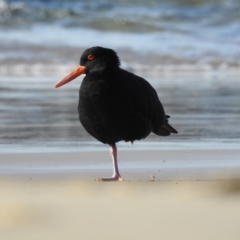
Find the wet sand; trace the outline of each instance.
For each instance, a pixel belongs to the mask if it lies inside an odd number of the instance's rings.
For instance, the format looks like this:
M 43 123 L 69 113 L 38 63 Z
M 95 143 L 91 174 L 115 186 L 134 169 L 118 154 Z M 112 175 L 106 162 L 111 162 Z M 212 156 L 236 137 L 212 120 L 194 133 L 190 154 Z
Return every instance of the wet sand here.
M 109 183 L 95 182 L 94 177 L 108 176 L 112 173 L 110 157 L 106 151 L 63 153 L 12 153 L 0 155 L 0 239 L 30 239 L 117 239 L 175 239 L 180 240 L 197 239 L 239 239 L 240 235 L 239 223 L 240 219 L 240 210 L 239 206 L 240 194 L 240 181 L 238 181 L 240 174 L 240 150 L 214 150 L 191 150 L 119 151 L 119 164 L 122 175 L 126 181 Z
M 182 180 L 189 181 L 206 180 L 233 180 L 240 179 L 240 149 L 203 149 L 199 150 L 195 149 L 175 150 L 123 150 L 118 147 L 118 160 L 120 172 L 126 181 L 142 181 L 151 180 L 153 175 L 156 181 L 161 181 Z M 98 177 L 109 176 L 112 174 L 112 165 L 110 155 L 106 146 L 106 150 L 96 151 L 62 152 L 22 153 L 5 153 L 0 155 L 0 175 L 12 178 L 16 176 L 25 178 L 42 177 L 54 178 L 58 176 L 76 177 L 83 180 L 87 179 L 91 181 Z

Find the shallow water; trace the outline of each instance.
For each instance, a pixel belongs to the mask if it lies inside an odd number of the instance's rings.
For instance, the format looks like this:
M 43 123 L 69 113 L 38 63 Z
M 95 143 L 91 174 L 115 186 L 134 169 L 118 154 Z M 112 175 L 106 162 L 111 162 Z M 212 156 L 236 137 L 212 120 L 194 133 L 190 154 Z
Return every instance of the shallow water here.
M 77 111 L 78 95 L 78 90 L 81 79 L 76 80 L 60 89 L 54 90 L 53 85 L 57 79 L 53 78 L 20 78 L 0 77 L 0 152 L 23 151 L 50 151 L 61 150 L 65 151 L 72 150 L 101 149 L 106 149 L 103 144 L 99 143 L 88 134 L 79 123 Z M 170 122 L 180 133 L 177 135 L 172 135 L 168 137 L 160 137 L 152 134 L 146 139 L 140 142 L 135 142 L 133 147 L 130 143 L 120 143 L 120 147 L 128 149 L 149 149 L 154 148 L 158 149 L 209 148 L 240 148 L 240 131 L 239 126 L 240 110 L 239 106 L 240 98 L 240 86 L 237 79 L 183 79 L 177 78 L 171 78 L 150 80 L 150 82 L 156 89 L 167 114 L 171 115 Z

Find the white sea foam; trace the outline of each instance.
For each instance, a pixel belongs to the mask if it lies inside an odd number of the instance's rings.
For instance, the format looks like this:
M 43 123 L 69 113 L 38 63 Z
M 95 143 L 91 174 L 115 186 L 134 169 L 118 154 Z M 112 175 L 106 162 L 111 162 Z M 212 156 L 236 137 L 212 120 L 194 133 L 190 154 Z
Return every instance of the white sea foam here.
M 210 37 L 202 38 L 198 36 L 188 35 L 182 35 L 181 33 L 157 32 L 152 32 L 147 34 L 124 32 L 111 32 L 82 28 L 64 28 L 57 25 L 35 24 L 34 26 L 24 29 L 0 31 L 1 47 L 0 62 L 0 75 L 31 75 L 35 76 L 46 75 L 53 75 L 64 72 L 65 70 L 75 66 L 74 61 L 78 59 L 83 49 L 94 46 L 100 46 L 112 48 L 120 52 L 120 56 L 124 67 L 131 69 L 138 74 L 142 71 L 151 73 L 156 78 L 160 73 L 167 73 L 171 74 L 175 72 L 203 72 L 207 74 L 225 73 L 232 75 L 239 75 L 240 63 L 240 48 L 237 40 L 231 41 L 227 39 L 223 39 L 215 40 Z M 132 57 L 124 57 L 127 55 L 132 55 Z
M 52 46 L 61 46 L 88 47 L 100 45 L 104 47 L 117 48 L 128 48 L 141 53 L 158 53 L 164 55 L 174 53 L 173 55 L 193 58 L 197 58 L 206 54 L 206 58 L 211 58 L 211 55 L 224 55 L 237 57 L 240 53 L 239 42 L 236 40 L 231 42 L 230 39 L 225 39 L 225 43 L 223 43 L 223 38 L 215 41 L 209 37 L 203 38 L 198 36 L 184 35 L 180 33 L 158 32 L 146 33 L 148 34 L 125 32 L 111 32 L 82 28 L 65 28 L 55 25 L 55 26 L 43 24 L 36 24 L 30 28 L 24 29 L 16 29 L 13 31 L 0 31 L 0 38 L 2 42 L 12 44 L 17 43 L 24 44 L 32 44 Z M 223 44 L 228 44 L 229 42 L 230 45 L 223 47 Z

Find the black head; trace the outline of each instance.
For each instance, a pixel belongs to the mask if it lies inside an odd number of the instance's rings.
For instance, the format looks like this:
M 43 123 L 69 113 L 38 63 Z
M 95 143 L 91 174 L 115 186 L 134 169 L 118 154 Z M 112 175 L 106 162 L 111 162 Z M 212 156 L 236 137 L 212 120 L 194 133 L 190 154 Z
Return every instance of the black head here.
M 93 47 L 85 50 L 82 55 L 80 59 L 80 65 L 86 67 L 86 73 L 93 71 L 102 71 L 107 69 L 111 69 L 118 68 L 120 65 L 120 61 L 116 53 L 116 52 L 111 49 L 100 47 L 96 46 L 98 47 Z
M 82 74 L 86 74 L 92 72 L 101 72 L 114 70 L 120 66 L 120 61 L 116 53 L 111 49 L 100 47 L 93 47 L 84 51 L 80 59 L 80 65 L 71 72 L 61 80 L 60 81 L 56 83 L 54 87 L 57 88 L 73 80 Z

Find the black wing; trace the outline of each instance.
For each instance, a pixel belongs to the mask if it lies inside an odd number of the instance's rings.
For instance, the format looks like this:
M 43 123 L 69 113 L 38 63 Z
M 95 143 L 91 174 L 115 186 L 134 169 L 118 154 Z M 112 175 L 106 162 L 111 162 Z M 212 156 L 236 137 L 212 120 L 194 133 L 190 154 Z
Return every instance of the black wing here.
M 168 124 L 168 116 L 165 115 L 165 112 L 163 107 L 154 88 L 144 79 L 138 76 L 124 70 L 121 70 L 121 81 L 124 81 L 124 87 L 126 92 L 125 95 L 128 98 L 127 101 L 124 101 L 128 108 L 135 112 L 140 112 L 144 118 L 151 122 L 152 132 L 156 133 L 154 134 L 165 136 L 170 135 L 170 133 L 178 133 L 172 126 Z

